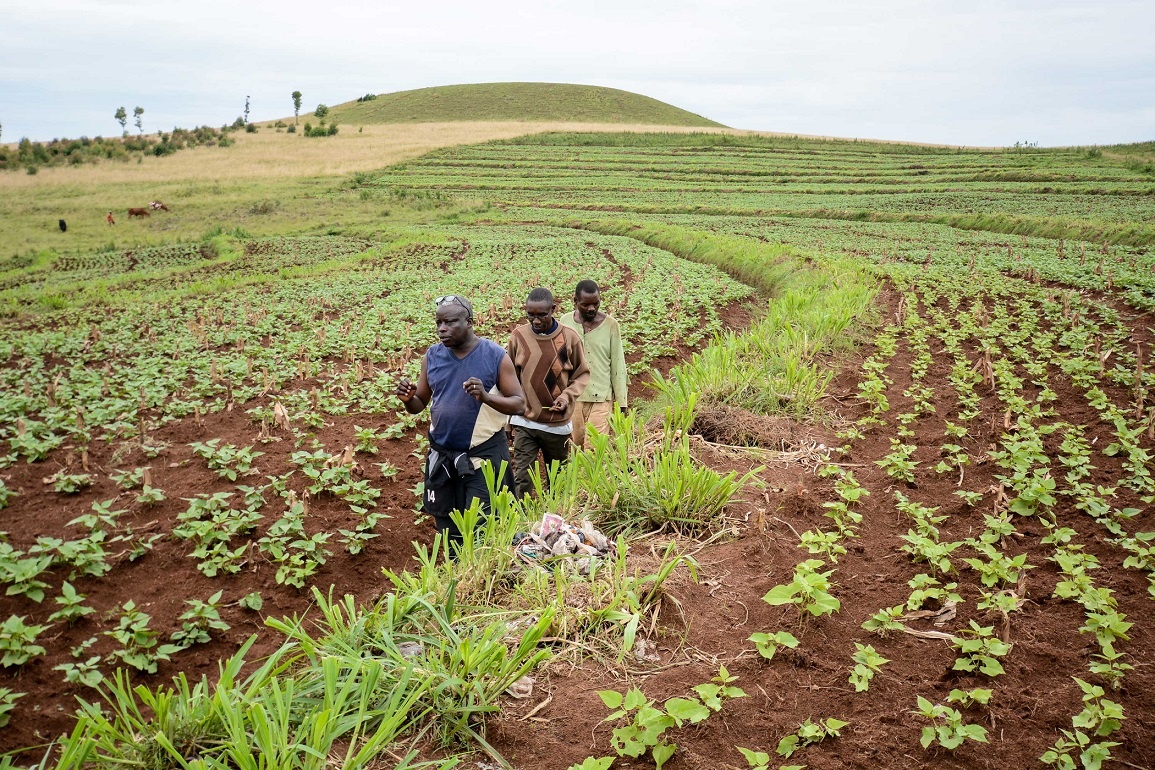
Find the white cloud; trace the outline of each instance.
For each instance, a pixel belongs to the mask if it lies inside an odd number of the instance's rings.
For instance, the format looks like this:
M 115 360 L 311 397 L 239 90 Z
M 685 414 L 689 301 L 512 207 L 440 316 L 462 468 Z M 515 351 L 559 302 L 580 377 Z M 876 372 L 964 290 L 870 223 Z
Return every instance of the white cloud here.
M 450 83 L 523 80 L 601 84 L 638 91 L 731 125 L 772 130 L 974 144 L 1005 144 L 1032 136 L 1045 144 L 1129 141 L 1155 138 L 1151 118 L 1155 55 L 1146 37 L 1155 25 L 1155 5 L 1127 0 L 1090 4 L 1068 0 L 982 0 L 964 5 L 940 0 L 821 0 L 804 4 L 746 0 L 645 2 L 615 1 L 369 3 L 362 0 L 173 3 L 165 0 L 42 0 L 5 9 L 0 34 L 0 115 L 5 139 L 115 133 L 114 108 L 144 106 L 146 128 L 229 122 L 242 112 L 245 95 L 251 95 L 254 120 L 291 115 L 290 91 L 303 90 L 306 106 L 337 103 L 359 95 Z

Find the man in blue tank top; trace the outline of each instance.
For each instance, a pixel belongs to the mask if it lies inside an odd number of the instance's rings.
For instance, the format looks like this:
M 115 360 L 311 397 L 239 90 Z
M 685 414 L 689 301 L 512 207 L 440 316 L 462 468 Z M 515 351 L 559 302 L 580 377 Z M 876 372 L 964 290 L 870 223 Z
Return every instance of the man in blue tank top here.
M 502 346 L 478 336 L 473 327 L 473 309 L 468 300 L 457 295 L 447 295 L 436 299 L 436 327 L 440 343 L 427 349 L 416 385 L 403 377 L 395 390 L 408 412 L 415 415 L 429 406 L 431 415 L 428 452 L 425 470 L 423 509 L 433 517 L 439 532 L 445 532 L 451 541 L 460 542 L 462 536 L 450 518 L 450 511 L 467 509 L 477 499 L 486 515 L 490 514 L 490 501 L 481 465 L 492 463 L 500 487 L 512 487 L 509 450 L 505 432 L 507 415 L 522 414 L 526 401 L 512 361 Z

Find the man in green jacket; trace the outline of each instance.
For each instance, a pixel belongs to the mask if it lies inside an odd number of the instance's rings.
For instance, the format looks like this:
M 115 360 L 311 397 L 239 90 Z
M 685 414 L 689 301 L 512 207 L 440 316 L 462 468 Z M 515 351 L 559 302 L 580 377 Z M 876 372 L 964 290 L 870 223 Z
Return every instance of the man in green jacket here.
M 601 299 L 599 286 L 593 281 L 586 279 L 577 284 L 574 294 L 574 313 L 562 316 L 561 323 L 575 331 L 581 337 L 590 369 L 590 381 L 578 400 L 573 419 L 572 443 L 577 448 L 586 448 L 587 425 L 592 426 L 600 433 L 608 432 L 608 420 L 615 402 L 620 409 L 627 409 L 628 376 L 619 325 L 615 319 L 600 310 Z
M 536 288 L 529 294 L 525 306 L 528 322 L 512 330 L 507 349 L 525 394 L 525 411 L 510 418 L 513 435 L 516 496 L 521 497 L 530 494 L 533 488 L 530 473 L 540 453 L 548 467 L 553 463 L 564 464 L 568 457 L 576 401 L 585 389 L 590 377 L 584 349 L 578 334 L 561 324 L 554 318 L 555 300 L 549 289 Z

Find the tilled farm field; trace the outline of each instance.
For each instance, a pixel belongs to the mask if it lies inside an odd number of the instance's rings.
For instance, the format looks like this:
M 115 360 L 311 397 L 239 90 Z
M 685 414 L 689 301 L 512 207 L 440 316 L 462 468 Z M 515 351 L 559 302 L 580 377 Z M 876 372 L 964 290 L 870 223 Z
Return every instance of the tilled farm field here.
M 1147 767 L 1155 741 L 1153 601 L 1155 594 L 1155 498 L 1150 311 L 1155 305 L 1152 176 L 1123 151 L 973 151 L 729 136 L 549 135 L 440 151 L 357 181 L 394 199 L 448 197 L 490 203 L 474 223 L 402 228 L 381 237 L 316 236 L 268 239 L 220 234 L 199 244 L 52 257 L 0 271 L 2 459 L 3 656 L 0 743 L 9 750 L 46 745 L 76 725 L 77 696 L 85 700 L 77 731 L 48 751 L 48 764 L 250 767 L 245 740 L 273 761 L 409 767 L 423 761 L 539 768 L 671 767 Z M 560 473 L 538 501 L 506 502 L 456 562 L 435 556 L 431 525 L 416 512 L 423 427 L 390 394 L 432 340 L 432 297 L 457 291 L 474 299 L 480 333 L 503 342 L 530 287 L 548 285 L 561 297 L 587 276 L 605 286 L 606 306 L 625 328 L 635 399 L 652 401 Z M 541 567 L 518 561 L 507 543 L 547 511 L 591 521 L 618 542 L 588 574 L 562 559 Z M 151 697 L 179 672 L 209 684 L 162 703 Z M 253 635 L 256 641 L 221 679 L 217 666 Z

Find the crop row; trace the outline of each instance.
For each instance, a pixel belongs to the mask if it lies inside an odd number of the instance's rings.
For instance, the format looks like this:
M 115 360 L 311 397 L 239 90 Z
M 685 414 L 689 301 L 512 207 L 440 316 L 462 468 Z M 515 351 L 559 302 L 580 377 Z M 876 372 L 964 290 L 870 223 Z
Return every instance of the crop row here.
M 67 438 L 80 442 L 123 439 L 137 435 L 141 416 L 162 422 L 194 413 L 221 410 L 231 403 L 242 404 L 301 380 L 319 379 L 325 403 L 317 415 L 385 411 L 383 385 L 375 381 L 377 370 L 402 371 L 433 338 L 430 309 L 433 296 L 453 290 L 471 296 L 477 309 L 479 332 L 500 339 L 520 318 L 521 299 L 535 285 L 554 286 L 562 300 L 579 279 L 593 278 L 606 287 L 607 306 L 622 320 L 635 371 L 644 371 L 656 357 L 672 353 L 678 343 L 694 345 L 720 329 L 717 309 L 750 293 L 711 267 L 674 264 L 669 254 L 631 241 L 554 231 L 455 230 L 445 246 L 416 246 L 397 258 L 372 257 L 318 283 L 304 278 L 202 296 L 192 303 L 138 305 L 129 324 L 100 308 L 80 308 L 34 319 L 35 329 L 22 324 L 0 331 L 0 403 L 5 439 L 19 438 L 10 453 L 38 460 Z M 430 265 L 440 273 L 430 282 Z M 621 283 L 627 268 L 630 284 Z
M 1013 655 L 1013 640 L 1027 596 L 1028 571 L 1044 566 L 1031 560 L 1030 540 L 1019 528 L 1036 521 L 1044 530 L 1036 542 L 1059 572 L 1053 597 L 1082 605 L 1086 622 L 1074 631 L 1095 637 L 1099 648 L 1087 662 L 1086 681 L 1075 676 L 1081 695 L 1080 709 L 1040 758 L 1047 765 L 1090 768 L 1109 758 L 1118 741 L 1106 740 L 1124 726 L 1125 708 L 1107 695 L 1120 689 L 1132 666 L 1124 649 L 1131 625 L 1113 591 L 1094 579 L 1104 563 L 1087 548 L 1105 531 L 1122 554 L 1122 568 L 1142 570 L 1153 580 L 1148 546 L 1155 534 L 1139 529 L 1150 518 L 1141 506 L 1155 502 L 1155 482 L 1150 475 L 1152 414 L 1144 402 L 1154 380 L 1129 348 L 1129 332 L 1110 311 L 1086 303 L 1070 292 L 991 283 L 974 274 L 966 277 L 904 268 L 890 271 L 903 293 L 898 323 L 878 337 L 875 354 L 865 362 L 859 393 L 869 412 L 842 435 L 853 444 L 880 430 L 893 430 L 889 453 L 873 460 L 893 482 L 909 491 L 894 491 L 895 508 L 912 522 L 900 549 L 925 572 L 911 581 L 912 595 L 905 604 L 881 609 L 863 627 L 882 636 L 901 631 L 927 606 L 944 622 L 961 613 L 964 602 L 977 593 L 975 615 L 956 634 L 933 632 L 961 651 L 953 669 L 976 676 L 984 687 L 1003 673 L 1003 659 Z M 967 739 L 986 742 L 985 730 L 946 706 L 936 707 L 920 695 L 920 712 L 944 718 L 924 734 L 924 746 L 936 741 L 953 750 Z M 933 477 L 957 475 L 955 493 L 968 511 L 966 524 L 919 499 L 922 486 L 934 486 Z M 1100 416 L 1101 426 L 1066 423 L 1054 405 L 1073 396 L 1085 398 Z M 949 392 L 936 392 L 926 385 L 934 349 L 949 369 Z M 992 411 L 1002 415 L 997 443 L 983 449 L 984 423 Z M 942 425 L 940 444 L 928 446 L 916 439 L 916 427 L 929 423 Z M 913 356 L 906 371 L 895 371 L 896 341 L 901 338 Z M 803 545 L 836 559 L 836 546 L 803 535 Z M 998 690 L 974 689 L 982 706 L 999 700 Z M 945 528 L 979 533 L 955 541 L 945 537 Z M 1110 482 L 1089 482 L 1094 470 L 1107 466 Z M 1089 436 L 1107 429 L 1110 438 L 1093 450 Z M 892 416 L 896 399 L 909 406 Z M 975 576 L 964 585 L 961 565 Z M 899 397 L 895 383 L 910 381 Z M 990 472 L 973 470 L 990 462 Z M 953 404 L 946 415 L 938 404 Z

